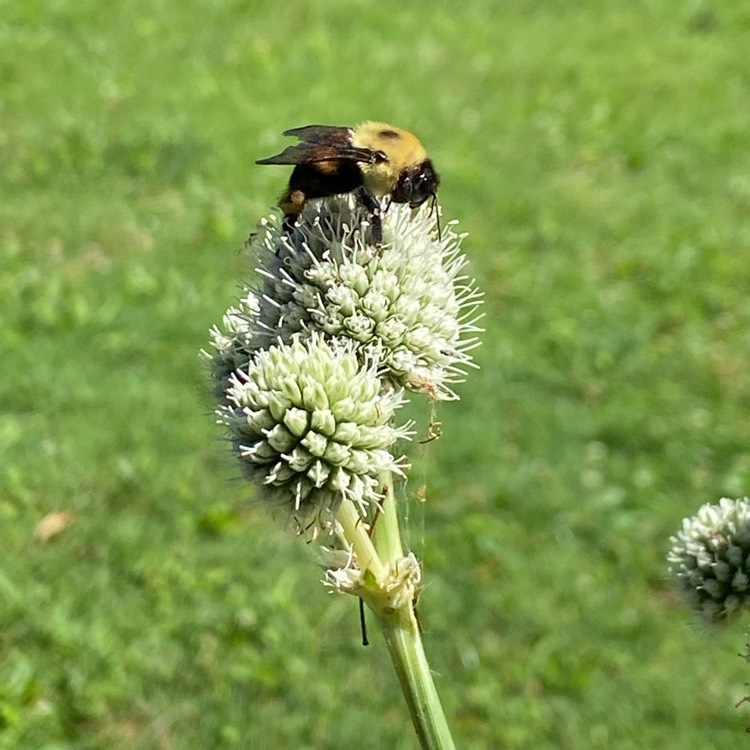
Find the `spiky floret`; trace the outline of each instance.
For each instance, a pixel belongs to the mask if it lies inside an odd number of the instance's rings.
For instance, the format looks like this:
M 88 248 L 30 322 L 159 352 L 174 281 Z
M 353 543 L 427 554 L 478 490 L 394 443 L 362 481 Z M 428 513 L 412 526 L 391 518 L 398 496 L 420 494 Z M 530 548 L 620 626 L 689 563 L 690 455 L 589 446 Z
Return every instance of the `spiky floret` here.
M 214 394 L 221 403 L 226 403 L 226 396 L 232 375 L 248 365 L 254 348 L 253 339 L 253 322 L 257 318 L 260 308 L 258 300 L 250 290 L 245 290 L 244 296 L 235 305 L 228 308 L 223 317 L 221 325 L 214 325 L 210 331 L 211 342 L 215 351 L 213 355 L 205 351 L 201 354 L 212 362 L 212 373 L 214 384 Z

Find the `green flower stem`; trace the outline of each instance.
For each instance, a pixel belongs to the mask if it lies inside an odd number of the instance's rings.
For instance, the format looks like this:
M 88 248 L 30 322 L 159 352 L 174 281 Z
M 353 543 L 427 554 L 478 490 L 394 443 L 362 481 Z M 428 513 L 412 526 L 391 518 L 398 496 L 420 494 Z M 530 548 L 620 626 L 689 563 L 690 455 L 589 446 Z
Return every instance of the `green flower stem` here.
M 377 550 L 383 562 L 387 564 L 395 561 L 403 557 L 403 550 L 400 535 L 399 525 L 392 473 L 388 472 L 381 472 L 380 477 L 384 498 L 381 502 L 382 508 L 382 514 L 374 529 L 373 536 Z
M 414 601 L 410 600 L 394 611 L 382 610 L 376 612 L 420 743 L 424 750 L 454 750 L 455 746 L 436 689 L 424 650 L 414 609 Z M 374 530 L 375 545 L 381 558 L 386 564 L 394 562 L 403 556 L 398 520 L 397 507 L 391 472 L 382 472 L 381 479 L 384 494 L 381 517 Z
M 434 683 L 424 650 L 411 601 L 391 614 L 378 613 L 378 618 L 404 695 L 412 718 L 413 724 L 423 750 L 456 750 Z
M 368 534 L 367 529 L 361 517 L 352 502 L 344 499 L 337 512 L 336 517 L 342 528 L 344 542 L 351 546 L 359 567 L 364 571 L 369 569 L 377 580 L 384 580 L 386 568 L 380 558 L 373 543 Z
M 418 737 L 423 750 L 456 750 L 432 677 L 423 647 L 414 609 L 414 596 L 410 593 L 400 606 L 393 606 L 394 592 L 386 588 L 393 579 L 392 574 L 403 557 L 392 473 L 382 471 L 380 478 L 384 497 L 371 537 L 357 509 L 351 501 L 343 500 L 336 514 L 342 541 L 351 548 L 359 567 L 365 574 L 365 586 L 360 594 L 374 614 L 381 627 Z

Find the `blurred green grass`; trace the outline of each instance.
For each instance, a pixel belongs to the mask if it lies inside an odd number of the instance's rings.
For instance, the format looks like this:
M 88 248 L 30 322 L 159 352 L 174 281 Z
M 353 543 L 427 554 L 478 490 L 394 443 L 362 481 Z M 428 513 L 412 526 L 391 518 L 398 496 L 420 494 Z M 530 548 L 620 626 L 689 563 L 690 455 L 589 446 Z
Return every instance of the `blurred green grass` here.
M 749 8 L 740 2 L 541 3 L 435 2 L 423 7 L 391 2 L 120 2 L 14 1 L 0 5 L 0 404 L 0 747 L 39 750 L 218 748 L 413 748 L 416 742 L 381 643 L 361 649 L 355 603 L 326 595 L 307 553 L 251 504 L 212 419 L 207 370 L 196 355 L 248 271 L 240 245 L 283 187 L 284 172 L 252 165 L 280 145 L 282 129 L 312 122 L 353 123 L 375 117 L 418 132 L 441 172 L 443 212 L 471 234 L 464 245 L 486 295 L 485 342 L 460 403 L 440 407 L 445 436 L 420 454 L 406 493 L 426 482 L 428 502 L 412 505 L 410 535 L 427 571 L 420 607 L 428 653 L 460 748 L 733 748 L 743 741 L 748 709 L 735 710 L 750 674 L 741 658 L 742 624 L 726 632 L 696 629 L 664 579 L 667 538 L 701 503 L 747 493 L 750 468 L 750 273 Z M 45 545 L 33 539 L 43 515 L 68 507 L 77 523 Z

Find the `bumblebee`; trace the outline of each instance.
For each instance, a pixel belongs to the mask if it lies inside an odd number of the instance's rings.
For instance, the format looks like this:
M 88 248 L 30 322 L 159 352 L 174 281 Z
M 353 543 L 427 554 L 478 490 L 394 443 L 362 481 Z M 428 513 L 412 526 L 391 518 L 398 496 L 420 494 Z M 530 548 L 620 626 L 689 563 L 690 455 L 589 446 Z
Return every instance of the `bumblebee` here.
M 280 154 L 255 162 L 264 165 L 294 165 L 287 189 L 281 197 L 278 204 L 284 213 L 284 228 L 290 232 L 308 200 L 353 192 L 370 215 L 372 236 L 376 244 L 382 244 L 381 205 L 377 198 L 388 195 L 390 202 L 406 203 L 414 209 L 430 198 L 436 200 L 439 177 L 419 140 L 411 132 L 380 122 L 366 122 L 355 127 L 313 125 L 287 130 L 284 135 L 298 138 L 300 143 L 288 147 Z

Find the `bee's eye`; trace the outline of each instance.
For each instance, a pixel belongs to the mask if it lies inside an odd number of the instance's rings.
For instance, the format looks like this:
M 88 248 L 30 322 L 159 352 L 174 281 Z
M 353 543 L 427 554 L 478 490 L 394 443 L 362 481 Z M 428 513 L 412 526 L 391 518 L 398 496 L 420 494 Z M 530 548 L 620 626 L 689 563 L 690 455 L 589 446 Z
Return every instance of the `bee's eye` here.
M 373 156 L 374 162 L 377 163 L 382 163 L 388 161 L 387 155 L 382 151 L 376 151 Z

